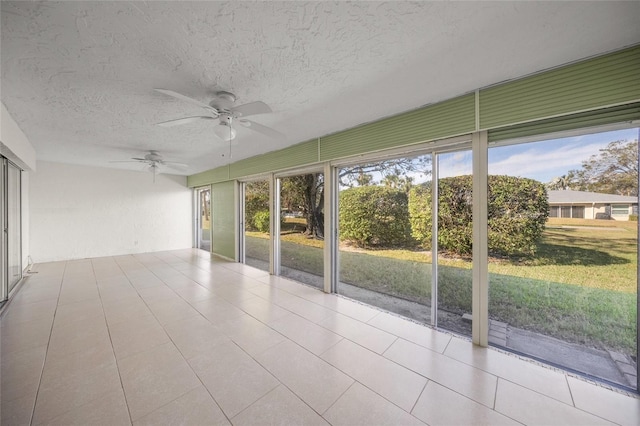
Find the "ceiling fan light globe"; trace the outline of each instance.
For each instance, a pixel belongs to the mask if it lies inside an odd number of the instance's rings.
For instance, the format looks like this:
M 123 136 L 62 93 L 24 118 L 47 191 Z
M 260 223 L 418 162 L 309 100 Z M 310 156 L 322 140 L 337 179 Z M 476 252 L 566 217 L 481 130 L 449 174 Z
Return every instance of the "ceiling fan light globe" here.
M 221 139 L 226 142 L 227 142 L 234 139 L 235 138 L 237 134 L 236 130 L 231 127 L 227 125 L 220 124 L 214 128 L 214 133 Z

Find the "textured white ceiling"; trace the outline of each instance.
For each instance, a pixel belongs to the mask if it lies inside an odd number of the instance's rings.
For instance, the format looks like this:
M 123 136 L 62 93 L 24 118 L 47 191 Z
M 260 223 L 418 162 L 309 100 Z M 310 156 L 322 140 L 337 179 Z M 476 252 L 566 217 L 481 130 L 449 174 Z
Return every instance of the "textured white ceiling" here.
M 203 112 L 196 106 L 153 92 L 153 88 L 167 88 L 208 103 L 217 89 L 234 92 L 239 104 L 261 100 L 272 107 L 274 114 L 256 116 L 254 120 L 286 134 L 286 140 L 273 140 L 241 128 L 232 149 L 233 161 L 277 149 L 468 92 L 475 89 L 640 42 L 640 2 L 158 2 L 1 2 L 1 99 L 37 151 L 38 160 L 109 167 L 140 168 L 138 164 L 112 164 L 108 162 L 143 155 L 149 149 L 159 150 L 167 159 L 190 164 L 183 174 L 190 174 L 226 164 L 228 147 L 213 136 L 213 122 L 209 121 L 162 129 L 154 123 Z

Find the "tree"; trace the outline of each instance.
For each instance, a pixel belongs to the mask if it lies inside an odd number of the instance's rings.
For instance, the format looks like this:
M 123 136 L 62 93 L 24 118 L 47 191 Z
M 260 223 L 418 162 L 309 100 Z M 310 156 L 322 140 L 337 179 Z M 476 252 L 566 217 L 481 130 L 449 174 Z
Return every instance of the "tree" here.
M 571 181 L 572 175 L 563 175 L 558 177 L 553 178 L 550 182 L 546 184 L 547 190 L 564 190 L 571 189 Z
M 357 186 L 369 186 L 373 184 L 373 176 L 370 174 L 366 173 L 362 170 L 360 173 L 355 179 Z
M 394 189 L 397 189 L 408 194 L 412 186 L 413 182 L 413 177 L 406 175 L 402 169 L 395 167 L 392 173 L 385 175 L 381 183 L 383 183 L 387 187 Z
M 310 173 L 281 179 L 281 205 L 290 210 L 302 211 L 306 221 L 305 235 L 321 239 L 324 237 L 324 175 L 320 173 Z
M 377 183 L 373 181 L 374 175 L 380 175 L 382 183 L 386 186 L 397 187 L 403 184 L 408 185 L 413 181 L 413 177 L 406 175 L 409 173 L 422 174 L 428 177 L 431 173 L 431 158 L 429 154 L 417 157 L 411 158 L 403 158 L 391 159 L 367 163 L 344 167 L 340 169 L 338 179 L 341 186 L 345 187 L 364 186 L 375 184 Z
M 281 179 L 281 205 L 288 209 L 302 211 L 306 220 L 305 234 L 311 237 L 322 239 L 324 235 L 324 176 L 321 172 L 295 176 Z M 430 175 L 430 167 L 431 157 L 427 155 L 421 157 L 392 159 L 344 167 L 340 169 L 338 176 L 339 184 L 344 187 L 353 187 L 374 185 L 374 175 L 381 175 L 383 181 L 388 180 L 394 185 L 386 185 L 408 192 L 412 184 L 413 178 L 405 173 L 421 173 L 425 175 Z
M 632 196 L 638 195 L 638 140 L 618 140 L 608 144 L 606 148 L 600 149 L 600 153 L 593 155 L 587 160 L 583 161 L 581 169 L 569 171 L 566 178 L 570 183 L 572 189 L 586 191 Z

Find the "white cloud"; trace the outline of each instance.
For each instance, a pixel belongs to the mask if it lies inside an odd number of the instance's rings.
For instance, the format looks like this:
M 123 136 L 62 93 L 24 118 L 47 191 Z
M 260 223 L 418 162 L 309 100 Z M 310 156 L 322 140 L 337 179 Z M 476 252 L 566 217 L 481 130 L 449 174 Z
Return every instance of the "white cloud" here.
M 525 177 L 529 177 L 542 180 L 547 180 L 553 177 L 562 175 L 572 169 L 580 168 L 582 162 L 591 156 L 598 153 L 600 148 L 604 146 L 601 142 L 587 145 L 564 144 L 553 150 L 543 150 L 533 146 L 525 151 L 514 154 L 501 160 L 489 163 L 489 173 L 493 175 L 507 175 Z M 509 147 L 502 148 L 494 148 L 507 150 Z

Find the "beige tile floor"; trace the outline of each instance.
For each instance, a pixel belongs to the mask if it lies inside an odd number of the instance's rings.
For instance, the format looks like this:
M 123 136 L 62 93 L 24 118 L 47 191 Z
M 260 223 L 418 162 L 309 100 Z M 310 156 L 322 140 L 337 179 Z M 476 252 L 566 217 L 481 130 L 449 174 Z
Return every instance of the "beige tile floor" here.
M 496 350 L 477 348 L 464 339 L 445 334 L 364 305 L 238 264 L 210 258 L 207 253 L 196 250 L 177 251 L 38 264 L 0 318 L 1 350 L 1 425 L 43 424 L 64 425 L 149 425 L 172 424 L 214 425 L 313 424 L 350 425 L 589 424 L 640 425 L 640 400 Z

